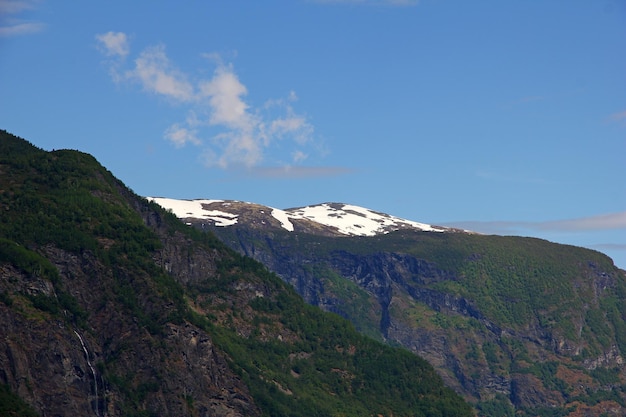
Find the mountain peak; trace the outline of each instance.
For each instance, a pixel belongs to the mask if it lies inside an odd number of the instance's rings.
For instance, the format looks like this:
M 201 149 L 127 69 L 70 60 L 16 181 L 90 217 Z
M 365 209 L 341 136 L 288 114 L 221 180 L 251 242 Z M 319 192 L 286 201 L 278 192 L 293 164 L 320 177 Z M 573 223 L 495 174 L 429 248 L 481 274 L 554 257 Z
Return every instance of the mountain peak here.
M 207 199 L 181 200 L 158 197 L 147 197 L 166 209 L 171 210 L 176 216 L 190 224 L 202 223 L 220 227 L 231 226 L 241 221 L 262 228 L 279 227 L 291 232 L 299 230 L 304 230 L 316 234 L 323 234 L 355 236 L 373 236 L 383 234 L 402 229 L 431 232 L 465 232 L 461 230 L 431 225 L 401 218 L 355 205 L 335 202 L 329 202 L 308 206 L 285 209 L 279 209 L 262 205 L 232 200 L 217 200 Z

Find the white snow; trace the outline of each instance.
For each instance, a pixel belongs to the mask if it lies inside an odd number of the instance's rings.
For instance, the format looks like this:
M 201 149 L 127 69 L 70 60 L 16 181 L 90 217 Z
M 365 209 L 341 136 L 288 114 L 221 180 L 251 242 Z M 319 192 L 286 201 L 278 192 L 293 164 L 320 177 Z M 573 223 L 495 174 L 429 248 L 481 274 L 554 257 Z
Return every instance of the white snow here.
M 322 205 L 311 206 L 290 210 L 287 213 L 296 217 L 307 218 L 322 224 L 334 227 L 341 233 L 348 235 L 373 236 L 377 234 L 386 233 L 390 231 L 408 227 L 424 231 L 444 231 L 426 224 L 411 221 L 377 212 L 358 206 L 344 204 L 338 205 L 342 208 L 337 208 L 327 204 L 320 204 Z
M 290 231 L 294 231 L 294 227 L 290 220 L 289 221 L 290 216 L 289 215 L 286 211 L 278 209 L 272 209 L 271 215 L 280 222 L 282 227 L 287 230 Z
M 237 223 L 238 215 L 217 210 L 207 210 L 202 206 L 217 203 L 222 203 L 229 206 L 229 203 L 224 203 L 223 200 L 180 200 L 165 198 L 158 198 L 148 197 L 148 201 L 153 201 L 160 205 L 164 208 L 171 211 L 179 218 L 183 219 L 190 218 L 212 220 L 216 226 L 229 226 Z

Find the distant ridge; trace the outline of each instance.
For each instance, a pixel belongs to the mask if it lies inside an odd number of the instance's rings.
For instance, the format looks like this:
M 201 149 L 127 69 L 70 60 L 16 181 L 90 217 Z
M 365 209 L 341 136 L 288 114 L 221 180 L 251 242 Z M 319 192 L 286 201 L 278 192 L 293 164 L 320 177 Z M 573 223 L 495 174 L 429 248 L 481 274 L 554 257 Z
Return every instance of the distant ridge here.
M 428 232 L 469 232 L 464 230 L 431 225 L 401 218 L 354 205 L 342 203 L 323 203 L 315 205 L 288 209 L 279 209 L 262 205 L 232 200 L 218 200 L 206 199 L 182 200 L 158 197 L 147 197 L 148 200 L 153 201 L 165 208 L 172 211 L 177 217 L 191 223 L 201 220 L 215 226 L 231 226 L 237 223 L 240 217 L 246 217 L 248 221 L 253 217 L 259 225 L 268 225 L 279 226 L 288 231 L 294 231 L 308 223 L 307 231 L 315 230 L 323 234 L 334 234 L 352 236 L 373 236 L 383 234 L 402 229 L 410 229 Z M 310 222 L 318 226 L 312 228 Z

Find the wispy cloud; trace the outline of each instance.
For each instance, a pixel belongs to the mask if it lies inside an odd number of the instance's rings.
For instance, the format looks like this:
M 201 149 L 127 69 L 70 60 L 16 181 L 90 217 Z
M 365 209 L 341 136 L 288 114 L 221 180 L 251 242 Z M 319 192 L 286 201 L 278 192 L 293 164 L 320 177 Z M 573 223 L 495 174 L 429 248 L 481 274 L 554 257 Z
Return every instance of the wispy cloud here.
M 36 33 L 42 31 L 45 27 L 44 23 L 32 22 L 26 23 L 10 23 L 6 26 L 4 25 L 0 27 L 0 37 L 9 37 L 29 34 Z
M 468 221 L 454 222 L 447 225 L 451 226 L 484 233 L 503 234 L 508 234 L 519 233 L 520 230 L 530 230 L 546 232 L 571 232 L 590 231 L 617 230 L 626 229 L 626 211 L 620 212 L 580 218 L 561 220 L 536 222 L 514 221 Z
M 196 129 L 186 127 L 178 123 L 176 123 L 167 128 L 163 136 L 172 143 L 175 147 L 179 148 L 184 146 L 189 143 L 196 145 L 201 145 L 202 141 L 197 137 L 198 133 Z
M 607 121 L 609 122 L 625 124 L 626 126 L 626 109 L 625 111 L 617 112 L 612 114 L 607 117 Z
M 605 230 L 626 229 L 626 211 L 622 212 L 612 213 L 588 217 L 574 219 L 554 221 L 540 222 L 536 224 L 536 227 L 542 230 L 565 231 Z
M 101 52 L 107 56 L 120 57 L 126 57 L 130 51 L 129 42 L 126 34 L 121 32 L 113 32 L 111 31 L 106 33 L 96 35 L 96 40 L 98 41 Z
M 194 101 L 195 97 L 194 87 L 187 79 L 186 75 L 180 71 L 171 63 L 166 55 L 164 46 L 161 45 L 148 48 L 140 53 L 139 57 L 135 61 L 135 67 L 125 73 L 128 79 L 135 79 L 142 85 L 145 91 L 179 101 L 184 102 Z
M 151 46 L 140 52 L 132 62 L 127 62 L 127 57 L 131 55 L 128 36 L 121 32 L 109 32 L 96 35 L 99 50 L 106 57 L 111 76 L 115 82 L 129 82 L 139 84 L 145 92 L 188 106 L 188 113 L 186 119 L 170 126 L 164 131 L 164 138 L 178 148 L 189 144 L 201 147 L 201 159 L 207 166 L 225 169 L 243 168 L 249 170 L 267 163 L 270 152 L 279 142 L 288 144 L 289 151 L 286 158 L 277 158 L 280 165 L 271 176 L 278 176 L 281 171 L 285 176 L 324 175 L 330 172 L 340 173 L 342 170 L 330 170 L 326 168 L 294 168 L 308 158 L 307 147 L 314 142 L 314 127 L 305 115 L 296 112 L 293 106 L 298 96 L 292 91 L 284 98 L 268 100 L 260 106 L 253 106 L 246 101 L 248 89 L 239 78 L 232 63 L 224 63 L 217 54 L 204 55 L 215 67 L 210 78 L 195 79 L 179 69 L 170 60 L 163 45 Z
M 626 244 L 606 243 L 601 243 L 599 244 L 591 245 L 592 248 L 602 251 L 626 251 Z
M 109 69 L 109 73 L 115 82 L 118 82 L 124 78 L 124 75 L 120 74 L 120 68 L 125 61 L 126 56 L 130 53 L 130 49 L 128 37 L 124 32 L 115 32 L 111 31 L 106 33 L 96 35 L 95 38 L 97 42 L 97 48 L 107 59 L 106 63 Z
M 25 12 L 35 10 L 40 1 L 32 0 L 0 0 L 0 37 L 12 37 L 36 33 L 44 30 L 46 26 L 44 23 L 36 21 L 30 21 L 23 18 L 22 14 Z
M 0 14 L 4 15 L 9 14 L 14 14 L 19 13 L 26 10 L 32 10 L 35 6 L 35 2 L 26 0 L 0 0 Z

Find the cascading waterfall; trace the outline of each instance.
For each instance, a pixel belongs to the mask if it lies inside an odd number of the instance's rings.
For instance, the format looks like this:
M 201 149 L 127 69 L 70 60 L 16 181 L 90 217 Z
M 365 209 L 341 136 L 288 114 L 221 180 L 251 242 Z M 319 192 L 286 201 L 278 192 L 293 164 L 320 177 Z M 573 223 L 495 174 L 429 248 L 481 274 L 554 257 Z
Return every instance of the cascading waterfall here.
M 75 330 L 74 331 L 80 342 L 85 355 L 87 364 L 91 371 L 93 379 L 93 390 L 95 398 L 95 404 L 94 409 L 96 416 L 100 416 L 99 409 L 98 386 L 97 382 L 96 371 L 94 367 L 91 362 L 90 358 L 89 353 L 81 335 Z

